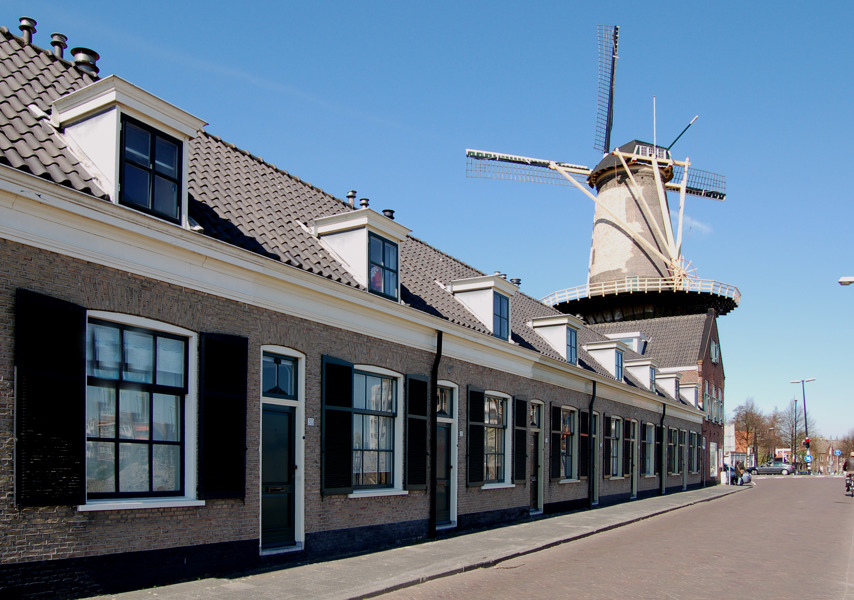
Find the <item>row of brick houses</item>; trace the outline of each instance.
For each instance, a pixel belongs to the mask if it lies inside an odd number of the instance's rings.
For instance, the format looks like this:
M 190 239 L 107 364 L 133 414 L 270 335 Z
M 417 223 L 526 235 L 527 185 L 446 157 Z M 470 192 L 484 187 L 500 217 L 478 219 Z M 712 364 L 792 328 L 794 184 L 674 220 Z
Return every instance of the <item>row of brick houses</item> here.
M 204 131 L 205 122 L 116 76 L 100 77 L 86 49 L 75 49 L 75 61 L 37 46 L 23 23 L 21 38 L 0 27 L 0 523 L 0 589 L 4 597 L 87 595 L 278 563 L 313 560 L 716 483 L 721 434 L 723 374 L 714 313 L 667 331 L 591 326 L 523 294 L 514 283 L 464 264 L 416 237 L 390 214 L 339 199 Z M 691 362 L 652 355 L 672 344 L 690 345 Z

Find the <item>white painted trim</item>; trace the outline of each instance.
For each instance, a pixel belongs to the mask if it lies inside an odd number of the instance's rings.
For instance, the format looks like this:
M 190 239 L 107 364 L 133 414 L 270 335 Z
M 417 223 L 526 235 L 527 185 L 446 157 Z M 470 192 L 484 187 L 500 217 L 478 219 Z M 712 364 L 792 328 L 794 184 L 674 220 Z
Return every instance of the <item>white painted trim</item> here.
M 350 495 L 356 497 L 379 492 L 383 495 L 400 495 L 409 493 L 404 489 L 404 474 L 405 469 L 404 454 L 404 437 L 406 417 L 405 410 L 405 397 L 404 378 L 403 374 L 381 367 L 372 365 L 354 364 L 352 371 L 356 371 L 393 378 L 396 383 L 395 387 L 396 399 L 394 425 L 394 443 L 393 484 L 391 488 L 356 490 Z
M 455 524 L 457 520 L 458 500 L 458 478 L 459 444 L 464 442 L 459 436 L 459 423 L 458 414 L 461 409 L 460 400 L 459 385 L 451 381 L 441 379 L 437 381 L 437 387 L 445 387 L 451 389 L 454 406 L 452 418 L 437 417 L 437 422 L 442 423 L 451 424 L 451 457 L 450 491 L 451 503 L 450 518 L 451 524 Z
M 91 310 L 87 312 L 87 323 L 86 340 L 89 335 L 88 329 L 89 319 L 93 318 L 120 324 L 138 327 L 154 331 L 173 334 L 186 338 L 187 368 L 187 392 L 184 398 L 184 421 L 183 425 L 184 445 L 183 457 L 185 498 L 189 501 L 196 499 L 189 494 L 197 489 L 197 473 L 198 451 L 197 445 L 198 429 L 198 334 L 189 330 L 166 323 L 143 317 L 112 312 Z M 144 504 L 143 508 L 151 507 L 148 502 L 159 501 L 170 503 L 175 499 L 162 497 L 154 500 L 142 499 L 133 499 L 129 502 L 140 502 Z M 123 500 L 112 500 L 100 501 L 92 500 L 94 504 L 116 503 L 123 504 Z
M 355 499 L 362 498 L 384 497 L 391 496 L 405 496 L 409 494 L 408 490 L 398 489 L 370 489 L 366 490 L 358 490 L 351 493 L 346 497 Z
M 263 444 L 263 415 L 264 403 L 295 408 L 295 438 L 294 442 L 296 471 L 294 480 L 295 514 L 295 542 L 300 549 L 305 541 L 305 480 L 306 474 L 305 445 L 306 432 L 305 405 L 305 368 L 306 356 L 301 352 L 287 347 L 276 345 L 261 345 L 259 356 L 259 380 L 263 373 L 263 356 L 268 353 L 296 359 L 297 377 L 296 401 L 277 398 L 265 398 L 261 390 L 258 415 L 260 427 L 258 452 L 259 464 L 259 508 L 258 512 L 259 534 L 259 548 L 261 548 L 261 523 L 262 513 L 260 502 L 262 495 L 262 477 L 260 471 L 263 460 L 262 452 Z M 261 549 L 262 554 L 282 551 L 279 549 Z
M 369 208 L 349 211 L 325 217 L 319 217 L 314 220 L 313 232 L 315 236 L 320 237 L 330 234 L 356 229 L 364 228 L 392 241 L 399 244 L 404 240 L 411 230 L 397 222 Z
M 192 498 L 182 497 L 169 498 L 121 500 L 94 500 L 84 505 L 79 505 L 76 507 L 78 512 L 153 509 L 168 508 L 201 507 L 205 506 L 205 501 Z

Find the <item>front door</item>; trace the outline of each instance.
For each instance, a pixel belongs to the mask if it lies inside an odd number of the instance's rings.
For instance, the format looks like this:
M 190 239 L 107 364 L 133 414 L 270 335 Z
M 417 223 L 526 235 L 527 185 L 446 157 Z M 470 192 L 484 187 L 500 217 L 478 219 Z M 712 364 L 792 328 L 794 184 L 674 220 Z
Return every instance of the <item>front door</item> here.
M 270 404 L 264 404 L 262 419 L 262 476 L 261 499 L 261 548 L 266 549 L 295 545 L 295 490 L 294 479 L 296 466 L 295 459 L 295 408 Z
M 542 510 L 541 498 L 542 500 L 540 469 L 540 431 L 532 431 L 530 443 L 531 445 L 531 480 L 530 503 L 530 510 L 536 512 Z
M 451 459 L 452 425 L 448 423 L 437 423 L 437 452 L 436 471 L 437 475 L 436 486 L 436 521 L 439 526 L 451 523 L 451 501 L 452 493 L 451 480 L 452 472 Z

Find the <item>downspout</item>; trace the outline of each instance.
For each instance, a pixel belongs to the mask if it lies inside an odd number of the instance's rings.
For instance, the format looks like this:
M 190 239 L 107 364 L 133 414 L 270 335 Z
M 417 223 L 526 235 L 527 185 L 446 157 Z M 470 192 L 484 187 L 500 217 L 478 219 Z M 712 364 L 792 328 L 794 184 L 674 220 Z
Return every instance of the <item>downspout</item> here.
M 663 403 L 662 406 L 662 412 L 660 422 L 661 442 L 660 446 L 661 450 L 660 479 L 660 495 L 666 495 L 666 481 L 667 459 L 667 453 L 668 449 L 666 443 L 666 431 L 664 423 L 666 414 L 666 409 L 667 405 Z
M 431 370 L 430 387 L 430 394 L 428 400 L 428 425 L 431 432 L 427 464 L 430 472 L 429 497 L 428 538 L 436 538 L 437 484 L 437 471 L 434 457 L 437 455 L 437 413 L 438 379 L 439 366 L 442 356 L 443 331 L 437 330 L 436 352 Z
M 591 429 L 592 425 L 592 421 L 593 409 L 596 398 L 596 381 L 592 381 L 592 393 L 588 407 L 588 508 L 592 509 L 594 505 L 593 501 L 595 481 L 595 454 L 594 441 L 598 440 L 598 436 L 594 436 Z

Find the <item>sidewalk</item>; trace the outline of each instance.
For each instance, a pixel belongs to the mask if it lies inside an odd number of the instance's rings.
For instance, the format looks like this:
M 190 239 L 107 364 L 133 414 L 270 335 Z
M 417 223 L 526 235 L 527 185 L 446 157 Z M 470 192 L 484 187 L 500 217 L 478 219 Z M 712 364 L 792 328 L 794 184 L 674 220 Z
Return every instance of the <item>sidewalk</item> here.
M 337 560 L 310 564 L 231 579 L 212 578 L 114 595 L 96 597 L 101 599 L 134 600 L 234 600 L 250 597 L 254 600 L 320 599 L 327 600 L 347 600 L 374 596 L 429 580 L 495 564 L 516 557 L 548 548 L 678 509 L 752 488 L 721 485 L 655 497 L 592 510 L 578 512 L 465 535 Z

